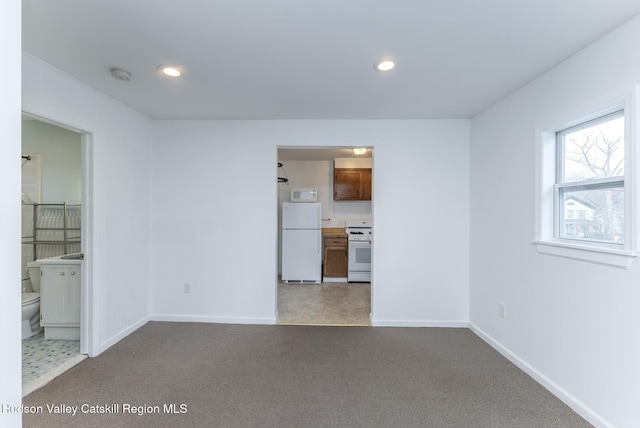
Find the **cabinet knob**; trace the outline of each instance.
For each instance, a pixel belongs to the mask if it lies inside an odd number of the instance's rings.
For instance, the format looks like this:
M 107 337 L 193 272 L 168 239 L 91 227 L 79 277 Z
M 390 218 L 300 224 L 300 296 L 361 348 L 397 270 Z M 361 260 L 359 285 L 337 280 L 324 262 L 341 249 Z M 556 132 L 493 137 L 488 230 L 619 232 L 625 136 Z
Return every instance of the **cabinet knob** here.
M 75 271 L 71 271 L 71 274 L 72 276 L 76 274 L 76 272 Z
M 65 272 L 61 271 L 59 274 L 59 275 L 64 276 L 65 274 Z

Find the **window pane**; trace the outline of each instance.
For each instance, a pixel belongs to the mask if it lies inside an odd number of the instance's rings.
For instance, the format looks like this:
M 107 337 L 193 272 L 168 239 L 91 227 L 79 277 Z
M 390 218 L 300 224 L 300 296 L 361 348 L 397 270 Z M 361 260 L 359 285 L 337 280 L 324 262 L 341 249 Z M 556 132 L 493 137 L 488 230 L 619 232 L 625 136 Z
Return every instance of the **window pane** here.
M 586 190 L 561 189 L 559 197 L 560 206 L 564 207 L 560 211 L 560 221 L 559 234 L 561 238 L 578 239 L 601 241 L 620 244 L 624 243 L 624 187 L 603 188 L 602 187 Z
M 563 134 L 564 149 L 564 167 L 563 182 L 572 182 L 593 179 L 624 176 L 624 117 L 623 116 L 589 126 L 574 130 L 569 129 Z

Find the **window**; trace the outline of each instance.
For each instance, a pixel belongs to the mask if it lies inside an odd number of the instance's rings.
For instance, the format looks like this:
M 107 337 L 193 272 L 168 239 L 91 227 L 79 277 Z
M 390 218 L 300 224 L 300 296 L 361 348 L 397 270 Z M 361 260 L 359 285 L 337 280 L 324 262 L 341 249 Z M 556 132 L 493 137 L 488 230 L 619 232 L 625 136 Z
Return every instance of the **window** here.
M 534 243 L 539 253 L 569 258 L 618 267 L 629 268 L 638 255 L 637 250 L 640 240 L 640 200 L 638 174 L 639 154 L 637 136 L 640 129 L 640 85 L 636 85 L 633 91 L 605 102 L 592 105 L 583 102 L 580 108 L 567 117 L 559 118 L 537 130 L 536 161 L 535 232 Z
M 620 245 L 624 244 L 625 211 L 624 207 L 625 201 L 624 193 L 625 139 L 624 110 L 621 110 L 562 130 L 556 133 L 556 145 L 557 149 L 556 164 L 555 204 L 556 225 L 555 236 L 560 239 L 571 239 Z M 586 210 L 593 214 L 586 219 Z

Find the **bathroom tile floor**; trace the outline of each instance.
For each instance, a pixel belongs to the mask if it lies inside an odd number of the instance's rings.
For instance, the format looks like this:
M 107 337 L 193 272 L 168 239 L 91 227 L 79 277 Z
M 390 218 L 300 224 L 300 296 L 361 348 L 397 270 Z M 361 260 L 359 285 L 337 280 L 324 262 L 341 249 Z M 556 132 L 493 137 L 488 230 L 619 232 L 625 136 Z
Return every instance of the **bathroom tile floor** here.
M 80 354 L 80 342 L 77 340 L 48 340 L 44 338 L 44 333 L 42 332 L 29 338 L 22 340 L 22 374 L 23 396 L 25 396 L 47 383 L 52 379 L 80 362 L 88 356 Z
M 335 283 L 331 282 L 316 284 L 306 284 L 286 283 L 278 282 L 278 317 L 277 322 L 281 324 L 310 324 L 333 325 L 370 325 L 371 301 L 371 283 Z

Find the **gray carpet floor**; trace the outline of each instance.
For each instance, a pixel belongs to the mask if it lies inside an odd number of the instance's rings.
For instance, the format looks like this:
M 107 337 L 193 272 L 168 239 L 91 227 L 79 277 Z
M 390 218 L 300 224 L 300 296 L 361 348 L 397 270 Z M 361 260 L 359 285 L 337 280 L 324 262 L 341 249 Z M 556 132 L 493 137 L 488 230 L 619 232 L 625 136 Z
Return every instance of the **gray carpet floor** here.
M 589 427 L 587 422 L 467 329 L 292 326 L 287 325 L 265 326 L 150 322 L 97 357 L 87 360 L 23 399 L 24 406 L 42 406 L 43 413 L 22 415 L 24 427 L 412 427 Z M 50 413 L 51 405 L 78 406 L 76 415 Z

